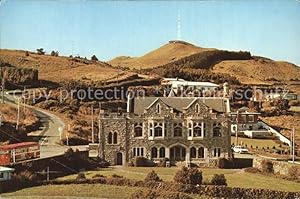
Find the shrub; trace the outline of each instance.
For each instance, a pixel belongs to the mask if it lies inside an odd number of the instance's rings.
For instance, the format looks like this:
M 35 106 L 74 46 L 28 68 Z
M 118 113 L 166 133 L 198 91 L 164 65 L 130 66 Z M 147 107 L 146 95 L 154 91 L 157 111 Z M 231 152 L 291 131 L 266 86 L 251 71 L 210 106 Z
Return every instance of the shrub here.
M 134 199 L 158 199 L 156 198 L 163 199 L 192 199 L 192 197 L 184 193 L 176 192 L 157 191 L 150 190 L 142 190 L 137 192 L 133 194 L 132 194 L 131 198 Z
M 263 160 L 261 164 L 262 171 L 268 173 L 273 173 L 274 172 L 273 167 L 273 163 L 272 162 L 267 160 Z
M 36 49 L 38 55 L 44 55 L 45 53 L 44 49 L 42 48 L 38 48 L 40 49 Z
M 29 51 L 25 51 L 25 56 L 29 56 Z
M 148 173 L 144 181 L 146 182 L 153 181 L 158 182 L 162 181 L 154 170 L 153 170 L 149 173 Z
M 12 176 L 12 181 L 14 185 L 14 188 L 20 188 L 33 186 L 37 181 L 37 176 L 31 172 L 26 170 Z
M 86 177 L 84 173 L 78 173 L 77 178 L 76 176 L 76 180 L 82 180 L 86 179 Z
M 203 180 L 202 174 L 203 173 L 196 168 L 192 168 L 182 167 L 182 169 L 176 172 L 175 176 L 174 177 L 174 181 L 181 184 L 190 184 L 195 185 L 200 184 L 198 185 L 202 184 L 202 178 Z
M 136 167 L 151 167 L 155 166 L 155 163 L 151 160 L 148 159 L 144 157 L 136 157 L 131 161 L 133 161 L 133 165 Z
M 212 177 L 211 184 L 214 185 L 223 185 L 227 186 L 226 178 L 225 178 L 224 174 L 214 174 L 213 179 Z
M 131 198 L 134 199 L 139 199 L 143 198 L 148 199 L 157 199 L 159 195 L 157 192 L 150 190 L 144 191 L 140 190 L 142 191 L 139 191 L 135 193 L 132 194 Z
M 116 174 L 112 174 L 112 178 L 123 178 L 123 176 L 120 176 Z
M 98 61 L 98 59 L 94 54 L 91 58 L 92 61 Z
M 158 161 L 160 162 L 156 165 L 159 167 L 166 167 L 166 163 L 168 160 L 168 158 L 162 158 Z

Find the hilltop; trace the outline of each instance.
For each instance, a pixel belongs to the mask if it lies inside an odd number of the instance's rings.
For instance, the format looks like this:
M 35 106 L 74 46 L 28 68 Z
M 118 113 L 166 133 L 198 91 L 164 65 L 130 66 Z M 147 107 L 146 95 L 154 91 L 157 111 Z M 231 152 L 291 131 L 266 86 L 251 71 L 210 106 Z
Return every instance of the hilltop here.
M 194 54 L 203 52 L 208 51 L 214 50 L 216 49 L 208 48 L 202 48 L 186 42 L 180 41 L 170 41 L 169 43 L 164 45 L 159 48 L 148 53 L 140 57 L 135 57 L 123 56 L 117 57 L 109 61 L 108 63 L 114 66 L 119 66 L 140 69 L 150 68 L 158 66 L 161 66 L 166 64 Z
M 28 56 L 26 56 L 26 51 L 20 50 L 8 50 L 0 49 L 0 60 L 5 63 L 10 64 L 17 67 L 34 69 L 38 70 L 38 75 L 40 80 L 45 80 L 53 82 L 59 82 L 71 80 L 94 81 L 106 81 L 113 80 L 116 78 L 123 79 L 133 74 L 129 72 L 122 71 L 104 62 L 98 61 L 92 61 L 84 58 L 74 57 L 57 56 L 45 55 L 39 55 L 30 51 Z
M 201 73 L 209 73 L 213 75 L 224 76 L 222 75 L 234 77 L 243 84 L 271 84 L 281 82 L 285 83 L 291 81 L 300 80 L 300 68 L 294 64 L 281 61 L 275 61 L 263 57 L 253 56 L 248 52 L 236 52 L 220 50 L 213 48 L 202 48 L 186 42 L 176 41 L 172 41 L 167 44 L 140 57 L 133 58 L 124 56 L 116 58 L 108 62 L 114 66 L 126 67 L 146 70 L 149 73 L 155 73 L 161 75 L 169 75 L 171 70 L 178 70 L 170 75 L 179 74 L 178 71 L 183 69 L 186 71 L 190 70 L 194 72 L 201 68 Z M 183 76 L 187 74 L 180 74 Z

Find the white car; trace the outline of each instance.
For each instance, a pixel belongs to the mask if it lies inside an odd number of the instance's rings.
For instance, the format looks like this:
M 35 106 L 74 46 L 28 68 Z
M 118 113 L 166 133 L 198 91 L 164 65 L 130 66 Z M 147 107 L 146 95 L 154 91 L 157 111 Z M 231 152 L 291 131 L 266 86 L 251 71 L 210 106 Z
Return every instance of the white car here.
M 234 146 L 233 149 L 234 152 L 237 153 L 249 153 L 248 149 L 242 146 Z

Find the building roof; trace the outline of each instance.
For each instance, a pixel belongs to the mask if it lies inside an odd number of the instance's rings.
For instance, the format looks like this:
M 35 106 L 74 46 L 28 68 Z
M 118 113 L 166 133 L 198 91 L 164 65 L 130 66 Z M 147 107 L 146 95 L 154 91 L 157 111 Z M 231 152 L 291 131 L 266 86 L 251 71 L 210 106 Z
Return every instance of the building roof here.
M 139 115 L 143 114 L 146 109 L 158 99 L 159 99 L 168 106 L 180 112 L 184 112 L 182 111 L 189 106 L 195 99 L 199 99 L 202 102 L 207 106 L 218 112 L 226 112 L 226 107 L 224 102 L 224 98 L 218 98 L 190 97 L 144 97 L 140 98 L 134 98 L 134 107 L 133 111 L 134 113 Z
M 0 166 L 0 172 L 12 172 L 16 169 L 6 167 Z
M 39 144 L 36 142 L 20 142 L 22 143 L 18 143 L 6 145 L 0 146 L 0 150 L 10 150 L 16 148 L 28 147 L 31 146 Z

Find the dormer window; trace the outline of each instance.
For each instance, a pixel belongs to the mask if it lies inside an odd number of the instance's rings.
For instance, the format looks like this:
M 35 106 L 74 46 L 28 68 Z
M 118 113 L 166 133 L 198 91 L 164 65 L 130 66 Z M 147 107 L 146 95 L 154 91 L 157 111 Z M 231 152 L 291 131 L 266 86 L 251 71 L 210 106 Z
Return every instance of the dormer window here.
M 159 114 L 161 113 L 161 108 L 160 104 L 157 104 L 156 107 L 156 113 L 160 113 Z
M 198 113 L 200 112 L 200 107 L 198 103 L 195 105 L 195 112 Z

